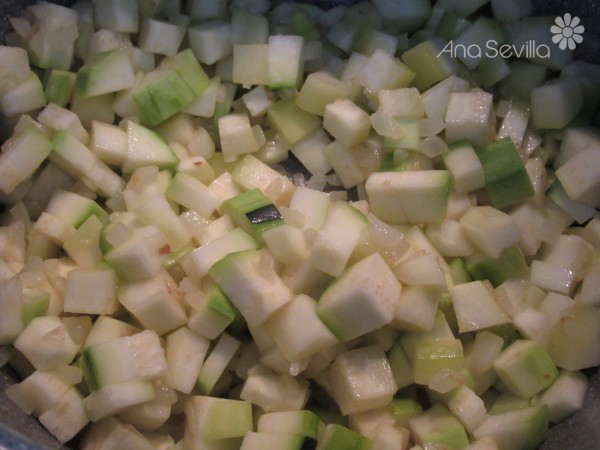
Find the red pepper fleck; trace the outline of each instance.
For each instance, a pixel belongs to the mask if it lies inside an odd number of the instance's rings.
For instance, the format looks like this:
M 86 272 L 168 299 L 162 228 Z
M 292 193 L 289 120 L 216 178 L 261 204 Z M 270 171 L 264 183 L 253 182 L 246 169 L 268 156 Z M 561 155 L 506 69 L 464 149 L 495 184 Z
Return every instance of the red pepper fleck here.
M 169 244 L 167 244 L 163 246 L 159 249 L 159 254 L 169 254 L 171 250 Z
M 201 161 L 195 161 L 193 164 L 196 166 L 200 166 L 204 163 Z

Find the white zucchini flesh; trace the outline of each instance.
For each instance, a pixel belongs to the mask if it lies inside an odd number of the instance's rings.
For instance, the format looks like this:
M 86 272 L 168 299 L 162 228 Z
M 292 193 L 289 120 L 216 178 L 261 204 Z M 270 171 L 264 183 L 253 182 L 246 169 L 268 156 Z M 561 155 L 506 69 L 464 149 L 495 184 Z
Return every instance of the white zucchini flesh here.
M 598 262 L 600 193 L 598 131 L 589 123 L 598 105 L 598 67 L 572 60 L 572 50 L 544 58 L 519 53 L 510 61 L 458 54 L 462 67 L 441 51 L 451 21 L 466 27 L 454 43 L 481 46 L 492 38 L 515 47 L 531 38 L 552 48 L 549 18 L 527 18 L 527 6 L 472 0 L 431 4 L 425 0 L 375 0 L 323 11 L 316 5 L 297 3 L 272 6 L 265 0 L 205 0 L 188 2 L 95 0 L 76 3 L 74 10 L 42 1 L 11 22 L 15 30 L 6 40 L 23 48 L 0 46 L 0 108 L 7 137 L 0 154 L 0 346 L 0 359 L 29 377 L 9 391 L 12 400 L 42 423 L 63 444 L 82 431 L 82 448 L 251 449 L 258 448 L 385 449 L 410 443 L 455 448 L 531 448 L 543 441 L 548 428 L 582 407 L 588 381 L 581 370 L 599 366 Z M 271 202 L 242 213 L 225 201 L 254 189 Z M 309 181 L 277 165 L 289 157 L 299 161 L 312 177 Z M 323 390 L 336 412 L 309 411 Z M 424 411 L 412 394 L 417 384 L 433 406 Z M 170 418 L 184 412 L 182 428 L 169 437 Z M 483 402 L 496 389 L 504 391 L 494 403 Z

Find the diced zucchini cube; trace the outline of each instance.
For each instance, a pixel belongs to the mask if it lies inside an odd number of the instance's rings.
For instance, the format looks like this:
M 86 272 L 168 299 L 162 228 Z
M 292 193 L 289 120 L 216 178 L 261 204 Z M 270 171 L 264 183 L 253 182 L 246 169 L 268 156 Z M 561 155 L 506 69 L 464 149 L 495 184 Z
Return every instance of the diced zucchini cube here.
M 332 423 L 328 423 L 320 434 L 317 448 L 320 450 L 339 450 L 344 449 L 367 450 L 373 447 L 373 441 L 342 425 Z
M 494 51 L 507 40 L 507 36 L 500 24 L 487 17 L 481 16 L 470 25 L 452 44 L 455 54 L 469 69 L 474 70 L 482 61 L 486 52 Z
M 550 331 L 547 343 L 548 353 L 557 366 L 569 370 L 578 370 L 592 367 L 600 363 L 600 351 L 595 344 L 599 338 L 597 325 L 600 321 L 599 309 L 590 305 L 580 305 L 576 304 L 561 313 L 562 319 L 556 321 Z
M 461 422 L 469 433 L 471 433 L 487 418 L 487 412 L 483 400 L 468 387 L 466 385 L 462 385 L 447 405 L 449 409 Z
M 63 130 L 59 130 L 55 135 L 52 143 L 53 149 L 49 156 L 50 161 L 75 178 L 81 178 L 85 176 L 96 162 L 97 158 L 91 151 L 74 136 Z
M 75 228 L 79 228 L 90 216 L 95 215 L 102 221 L 107 219 L 107 214 L 98 203 L 90 199 L 69 191 L 59 189 L 53 195 L 46 209 L 46 212 L 60 218 L 62 220 Z
M 253 155 L 248 154 L 242 160 L 231 172 L 232 179 L 244 189 L 250 191 L 256 188 L 260 189 L 275 205 L 288 205 L 290 197 L 294 188 L 293 183 L 284 175 L 278 172 L 273 168 Z
M 298 87 L 300 83 L 304 70 L 304 40 L 301 36 L 289 35 L 271 35 L 268 40 L 268 69 L 269 85 L 270 89 L 291 88 Z
M 77 115 L 71 111 L 55 104 L 49 104 L 38 114 L 37 119 L 41 124 L 46 126 L 55 131 L 64 130 L 71 134 L 84 144 L 88 145 L 89 136 Z
M 505 315 L 496 302 L 492 286 L 486 281 L 475 281 L 450 287 L 450 292 L 460 332 L 466 332 L 488 328 L 508 323 L 510 322 L 509 318 Z
M 214 179 L 209 185 L 209 189 L 223 202 L 240 194 L 241 190 L 234 180 L 229 172 L 224 172 Z M 220 230 L 222 228 L 216 225 L 224 223 L 222 221 L 227 221 L 230 225 L 229 229 L 233 229 L 233 224 L 229 216 L 230 215 L 223 215 L 214 222 L 210 222 L 207 230 L 211 230 L 210 225 L 214 223 L 214 229 Z M 201 239 L 200 242 L 203 243 L 207 242 L 207 239 Z M 219 206 L 219 212 L 221 212 L 221 208 Z M 207 233 L 212 236 L 212 233 Z
M 326 35 L 327 40 L 347 54 L 351 54 L 353 42 L 359 27 L 359 22 L 349 15 L 345 14 L 331 26 Z
M 180 204 L 190 210 L 196 211 L 205 218 L 209 218 L 219 205 L 219 199 L 209 190 L 207 186 L 192 176 L 185 173 L 179 172 L 174 177 L 165 193 L 166 197 Z
M 216 20 L 211 20 L 189 27 L 187 33 L 189 44 L 197 59 L 202 63 L 207 65 L 211 65 L 231 54 L 233 48 L 230 41 L 231 27 L 230 23 L 218 19 Z
M 356 96 L 356 89 L 349 84 L 342 81 L 327 72 L 321 71 L 317 71 L 309 74 L 303 84 L 295 101 L 297 106 L 310 113 L 323 116 L 327 105 L 339 99 L 347 98 L 353 100 Z
M 43 316 L 34 318 L 21 332 L 14 342 L 15 349 L 18 349 L 37 370 L 51 370 L 60 366 L 69 365 L 73 360 L 80 346 L 75 343 L 71 337 L 64 323 L 57 316 Z
M 54 407 L 47 410 L 39 416 L 40 423 L 60 442 L 64 443 L 75 437 L 85 426 L 89 422 L 89 418 L 83 403 L 83 398 L 78 389 L 73 387 L 64 393 L 60 403 Z
M 280 308 L 292 299 L 292 294 L 287 286 L 282 281 L 268 261 L 264 261 L 265 256 L 258 250 L 247 250 L 230 254 L 212 266 L 209 272 L 210 276 L 225 293 L 247 321 L 250 326 L 257 326 L 263 323 Z
M 172 295 L 173 287 L 169 285 L 174 282 L 168 279 L 166 275 L 160 274 L 148 280 L 121 282 L 117 294 L 120 302 L 145 328 L 155 330 L 159 335 L 163 335 L 187 323 L 187 315 L 179 300 Z
M 352 47 L 352 50 L 367 56 L 371 56 L 377 49 L 382 50 L 392 55 L 395 54 L 398 48 L 399 41 L 398 37 L 373 27 L 366 24 L 360 24 L 354 36 Z
M 146 330 L 141 332 L 103 342 L 99 342 L 84 349 L 80 363 L 87 386 L 91 390 L 96 390 L 106 385 L 117 384 L 133 380 L 150 381 L 163 377 L 167 372 L 168 368 L 161 342 L 155 331 Z
M 575 221 L 579 224 L 583 224 L 587 222 L 595 216 L 597 212 L 596 209 L 588 205 L 574 201 L 569 196 L 557 177 L 550 185 L 547 191 L 547 197 L 556 205 L 560 208 L 559 211 L 563 211 L 570 219 Z
M 392 400 L 397 388 L 389 363 L 383 350 L 377 346 L 370 346 L 345 352 L 339 355 L 329 369 L 328 373 L 333 395 L 343 415 L 354 414 L 386 406 Z
M 448 105 L 451 93 L 456 92 L 466 92 L 470 90 L 470 84 L 465 80 L 454 75 L 453 75 L 441 81 L 422 93 L 422 100 L 425 113 L 428 118 L 434 119 L 438 119 L 443 121 L 446 115 Z
M 220 288 L 216 287 L 207 295 L 203 295 L 200 303 L 195 306 L 190 315 L 188 323 L 188 327 L 209 339 L 215 339 L 235 320 L 239 313 L 225 294 Z
M 269 85 L 269 46 L 265 43 L 255 43 L 253 44 L 236 44 L 233 48 L 233 82 L 241 84 L 245 87 L 249 87 L 255 85 Z
M 359 164 L 359 162 L 353 147 L 348 147 L 340 141 L 337 140 L 332 142 L 322 149 L 322 153 L 324 154 L 326 159 L 340 179 L 342 186 L 346 189 L 350 189 L 362 182 L 365 176 Z
M 480 255 L 474 255 L 466 258 L 466 270 L 472 279 L 477 280 L 488 280 L 494 287 L 498 287 L 504 282 L 527 274 L 529 267 L 519 246 L 515 245 L 507 249 L 497 258 L 493 258 Z
M 309 357 L 336 344 L 338 340 L 319 318 L 316 313 L 317 303 L 306 295 L 302 294 L 297 296 L 279 310 L 266 324 L 267 328 L 284 356 L 290 361 L 298 361 Z
M 226 372 L 227 368 L 238 351 L 241 342 L 226 333 L 222 333 L 216 342 L 210 353 L 204 362 L 201 368 L 196 381 L 196 387 L 199 392 L 205 395 L 209 395 L 213 390 L 219 380 Z
M 25 292 L 23 292 L 22 301 L 22 324 L 25 328 L 34 318 L 46 315 L 50 306 L 51 294 L 48 292 L 32 290 L 26 288 Z
M 458 450 L 468 446 L 468 440 L 466 432 L 461 423 L 450 413 L 446 407 L 440 404 L 436 404 L 431 408 L 418 416 L 409 421 L 410 429 L 417 443 L 422 444 L 429 443 L 442 445 L 451 450 Z
M 457 72 L 459 68 L 453 55 L 448 55 L 443 51 L 447 44 L 444 39 L 438 38 L 434 38 L 421 43 L 402 53 L 402 61 L 411 69 L 415 72 L 414 84 L 421 92 L 438 82 Z
M 244 436 L 253 429 L 252 420 L 252 405 L 246 401 L 234 400 L 203 396 L 191 396 L 185 407 L 186 424 L 183 441 L 190 448 L 196 448 L 194 443 L 200 440 L 208 440 L 213 441 L 240 437 Z
M 95 24 L 97 28 L 110 30 L 123 33 L 138 33 L 138 3 L 134 0 L 127 0 L 123 1 L 117 0 L 106 0 L 102 2 L 94 2 L 93 15 Z
M 446 215 L 447 203 L 451 185 L 451 176 L 449 171 L 441 170 L 423 170 L 421 171 L 393 172 L 372 173 L 367 180 L 366 189 L 373 213 L 383 221 L 394 224 L 418 224 L 439 223 L 443 221 Z
M 101 196 L 110 199 L 118 196 L 122 193 L 126 183 L 120 175 L 115 172 L 103 162 L 98 159 L 94 163 L 87 174 L 83 177 L 81 181 L 95 191 Z
M 191 251 L 189 255 L 183 260 L 182 266 L 187 276 L 193 279 L 200 280 L 209 273 L 211 267 L 230 253 L 253 249 L 257 249 L 257 243 L 253 238 L 240 228 L 236 228 L 215 239 Z
M 191 241 L 191 235 L 183 225 L 167 200 L 163 195 L 155 195 L 143 202 L 143 204 L 136 209 L 136 214 L 143 223 L 149 224 L 156 224 L 167 239 L 169 244 L 169 251 L 179 251 Z
M 111 384 L 104 386 L 98 390 L 93 392 L 83 399 L 84 406 L 92 422 L 97 422 L 106 417 L 115 415 L 135 405 L 141 404 L 156 398 L 156 392 L 152 383 L 147 381 L 139 381 L 135 380 L 121 383 Z
M 600 161 L 600 146 L 596 145 L 590 145 L 578 153 L 567 161 L 557 169 L 556 174 L 557 178 L 568 195 L 574 202 L 581 203 L 597 208 L 600 207 L 600 177 L 594 169 Z
M 285 268 L 282 273 L 282 279 L 290 288 L 294 294 L 299 294 L 303 293 L 313 298 L 319 298 L 327 287 L 333 280 L 332 276 L 316 268 L 309 260 L 306 260 L 299 265 Z
M 27 126 L 18 133 L 12 136 L 3 147 L 3 151 L 0 155 L 0 190 L 5 194 L 10 194 L 21 183 L 32 176 L 37 169 L 52 151 L 52 144 L 43 132 L 38 129 L 35 125 L 32 124 Z
M 0 96 L 0 111 L 4 116 L 9 117 L 17 116 L 19 114 L 26 113 L 42 107 L 46 105 L 46 100 L 43 86 L 39 78 L 33 70 L 28 75 L 26 79 L 13 89 Z
M 542 85 L 546 81 L 547 75 L 547 68 L 543 65 L 524 60 L 517 59 L 509 61 L 510 74 L 500 82 L 500 91 L 505 98 L 517 97 L 522 100 L 530 101 L 530 95 L 532 90 L 537 87 Z
M 219 75 L 211 78 L 203 92 L 189 105 L 184 110 L 185 113 L 195 116 L 209 118 L 214 116 L 217 106 L 218 100 L 226 93 L 226 89 Z M 192 154 L 199 154 L 208 158 L 214 153 L 214 149 L 209 150 L 210 147 L 214 147 L 214 144 L 204 149 L 201 141 L 199 142 L 194 139 L 187 143 L 188 148 Z M 205 128 L 197 128 L 194 132 L 200 138 L 202 134 L 207 133 Z M 208 134 L 204 135 L 212 140 Z
M 132 325 L 109 316 L 99 316 L 94 323 L 86 338 L 84 345 L 84 348 L 90 347 L 97 344 L 132 335 L 137 333 L 141 330 Z
M 592 263 L 586 271 L 581 284 L 581 288 L 576 295 L 577 301 L 583 304 L 592 305 L 596 305 L 600 304 L 600 264 L 596 263 Z
M 258 13 L 259 12 L 235 7 L 231 12 L 231 41 L 234 46 L 238 44 L 244 44 L 267 43 L 269 36 L 269 23 L 266 17 Z
M 486 189 L 491 198 L 493 206 L 497 208 L 504 208 L 526 200 L 535 194 L 531 181 L 520 155 L 510 138 L 506 138 L 493 142 L 478 150 L 477 154 L 481 162 L 484 174 Z
M 252 117 L 259 117 L 264 115 L 269 107 L 273 104 L 273 94 L 263 86 L 258 86 L 253 89 L 243 94 L 241 98 Z
M 190 175 L 205 185 L 209 185 L 215 178 L 215 172 L 211 165 L 207 162 L 205 157 L 198 155 L 187 159 L 181 160 L 177 168 L 177 172 L 178 172 Z M 211 191 L 215 198 L 219 198 Z
M 370 119 L 367 113 L 359 107 L 350 99 L 339 99 L 326 105 L 324 114 L 323 125 L 324 129 L 330 133 L 333 137 L 349 147 L 360 143 L 366 140 L 369 134 L 371 127 Z
M 307 13 L 300 10 L 295 12 L 290 16 L 289 21 L 289 25 L 291 30 L 293 34 L 299 35 L 303 37 L 308 41 L 318 40 L 320 36 L 316 26 L 315 20 Z
M 556 292 L 568 296 L 572 296 L 577 283 L 574 273 L 568 269 L 537 260 L 534 260 L 531 264 L 530 281 L 536 286 L 547 291 Z
M 175 168 L 180 161 L 165 141 L 155 132 L 147 128 L 132 121 L 128 121 L 127 126 L 128 151 L 126 159 L 122 167 L 123 173 L 131 173 L 134 169 L 150 165 L 155 165 L 162 169 Z
M 9 387 L 6 391 L 7 397 L 13 401 L 24 411 L 37 417 L 50 410 L 58 406 L 77 380 L 76 377 L 69 379 L 67 374 L 70 370 L 69 366 L 62 366 L 52 370 L 35 370 L 23 380 L 19 383 Z
M 69 313 L 84 314 L 112 314 L 116 312 L 118 308 L 118 303 L 116 294 L 117 282 L 117 278 L 115 272 L 111 269 L 92 269 L 78 268 L 71 271 L 67 276 L 64 297 L 64 310 Z
M 394 396 L 388 407 L 395 419 L 397 424 L 402 427 L 408 427 L 410 419 L 416 417 L 423 412 L 423 408 L 417 400 L 407 395 L 399 394 Z
M 393 271 L 398 280 L 409 285 L 419 285 L 440 292 L 445 292 L 447 289 L 447 283 L 445 275 L 437 255 L 423 250 L 422 250 L 404 258 L 393 267 Z
M 365 65 L 359 73 L 356 81 L 362 86 L 372 92 L 377 92 L 383 89 L 394 89 L 404 87 L 408 87 L 415 77 L 415 72 L 405 64 L 383 50 L 377 49 L 370 57 Z
M 457 193 L 462 194 L 472 192 L 484 187 L 485 183 L 484 175 L 481 163 L 473 147 L 467 142 L 454 144 L 450 149 L 451 151 L 443 155 L 444 164 L 451 174 L 453 183 L 453 188 Z
M 520 232 L 513 217 L 501 211 L 490 206 L 477 206 L 469 209 L 459 221 L 464 227 L 470 239 L 478 249 L 490 257 L 496 259 L 500 257 L 504 251 L 517 244 L 520 238 Z
M 325 291 L 318 301 L 317 314 L 329 329 L 341 340 L 347 341 L 372 331 L 392 321 L 396 309 L 399 303 L 401 286 L 392 272 L 378 252 L 374 253 L 349 268 Z
M 276 227 L 282 225 L 284 221 L 279 211 L 269 198 L 264 195 L 259 189 L 255 188 L 244 192 L 223 202 L 221 206 L 221 212 L 230 216 L 233 222 L 260 242 L 262 242 L 262 233 L 268 230 Z
M 305 111 L 297 106 L 292 99 L 282 99 L 272 105 L 267 111 L 267 115 L 270 123 L 277 131 L 283 135 L 290 145 L 293 145 L 317 130 L 321 125 L 321 120 L 318 116 Z
M 208 339 L 186 327 L 182 327 L 165 337 L 165 355 L 168 366 L 168 371 L 165 377 L 165 384 L 179 391 L 187 394 L 191 393 L 195 385 L 210 344 Z
M 304 409 L 309 395 L 309 383 L 304 379 L 290 376 L 289 374 L 281 375 L 261 364 L 257 364 L 248 370 L 248 374 L 239 397 L 260 407 L 266 411 L 273 411 L 277 412 Z
M 156 226 L 148 227 L 137 229 L 129 239 L 106 252 L 105 256 L 105 260 L 110 266 L 114 268 L 120 278 L 124 280 L 137 280 L 151 278 L 157 274 L 161 269 L 163 260 L 166 258 L 169 252 L 168 244 L 164 236 Z
M 192 49 L 185 49 L 171 57 L 163 59 L 158 69 L 168 71 L 173 69 L 189 87 L 195 96 L 201 95 L 209 85 L 210 80 L 199 62 L 195 57 Z
M 486 90 L 491 88 L 502 80 L 510 75 L 510 67 L 504 58 L 498 58 L 487 58 L 483 59 L 477 68 L 477 73 L 482 85 Z
M 558 370 L 549 355 L 546 349 L 542 343 L 536 341 L 520 339 L 514 342 L 502 352 L 493 365 L 494 370 L 506 386 L 516 395 L 522 398 L 529 398 L 551 385 L 558 376 Z
M 168 56 L 172 56 L 176 54 L 185 35 L 185 28 L 172 23 L 148 17 L 147 16 L 142 23 L 137 42 L 140 49 L 147 52 Z
M 75 88 L 78 94 L 84 97 L 91 97 L 119 91 L 133 87 L 135 84 L 135 77 L 131 61 L 126 50 L 122 49 L 115 49 L 99 53 L 83 65 L 78 71 Z
M 257 431 L 262 432 L 274 432 L 298 434 L 302 436 L 317 439 L 319 428 L 319 418 L 314 412 L 307 410 L 272 412 L 263 414 L 258 418 L 257 427 Z
M 478 147 L 483 146 L 489 141 L 492 123 L 494 119 L 493 104 L 493 96 L 482 90 L 476 89 L 469 92 L 451 92 L 445 119 L 446 125 L 446 138 L 449 144 L 457 143 L 463 140 L 469 141 L 473 146 Z
M 33 224 L 32 230 L 49 239 L 53 243 L 61 246 L 76 232 L 75 228 L 58 217 L 44 211 Z
M 83 436 L 82 445 L 89 446 L 125 446 L 128 448 L 135 448 L 145 450 L 150 450 L 155 447 L 143 434 L 134 427 L 114 417 L 108 417 L 91 425 L 89 431 Z
M 383 90 L 378 93 L 379 106 L 377 111 L 397 117 L 412 119 L 419 119 L 424 117 L 424 109 L 423 104 L 419 90 L 415 88 L 399 88 L 391 90 Z
M 583 407 L 585 397 L 588 385 L 588 379 L 584 373 L 579 371 L 567 371 L 565 370 L 560 372 L 554 383 L 540 395 L 540 403 L 548 407 L 550 421 L 555 424 L 563 420 Z
M 413 331 L 427 330 L 432 329 L 440 300 L 440 294 L 438 290 L 427 286 L 407 286 L 403 287 L 398 306 L 392 324 L 395 329 Z
M 0 97 L 15 88 L 28 78 L 31 70 L 28 57 L 27 50 L 21 47 L 1 45 L 0 48 L 0 60 L 3 62 L 0 65 Z
M 295 212 L 302 214 L 304 219 L 301 226 L 304 231 L 308 229 L 321 230 L 327 218 L 327 214 L 331 203 L 330 196 L 326 193 L 305 187 L 297 186 L 294 190 L 289 206 Z
M 309 253 L 303 231 L 299 228 L 284 224 L 263 232 L 262 236 L 265 243 L 275 258 L 284 265 L 294 265 L 299 263 L 306 259 Z
M 255 152 L 259 150 L 262 143 L 258 141 L 249 120 L 247 114 L 235 113 L 218 118 L 218 128 L 222 152 L 226 161 L 231 161 L 236 159 L 238 155 Z
M 535 88 L 531 92 L 532 120 L 535 128 L 542 129 L 561 129 L 567 126 L 577 115 L 582 110 L 584 102 L 583 92 L 580 81 L 574 77 L 564 77 Z
M 142 123 L 147 126 L 155 126 L 183 110 L 192 103 L 196 96 L 189 86 L 175 70 L 170 69 L 158 70 L 146 73 L 140 84 L 136 86 L 133 92 L 133 98 L 138 109 Z
M 52 69 L 48 74 L 46 81 L 45 79 L 44 92 L 46 97 L 46 101 L 48 104 L 52 103 L 62 107 L 66 106 L 69 102 L 76 82 L 76 73 L 57 69 Z
M 481 439 L 485 437 L 491 437 L 502 449 L 514 450 L 526 448 L 531 449 L 537 448 L 543 441 L 546 437 L 548 432 L 549 420 L 548 408 L 544 405 L 538 405 L 517 409 L 502 413 L 489 415 L 487 419 L 473 432 L 475 439 Z
M 464 364 L 464 359 L 462 343 L 457 339 L 421 339 L 416 342 L 414 349 L 413 372 L 414 382 L 418 384 L 427 385 L 433 376 L 446 369 L 455 370 L 460 370 Z
M 257 432 L 251 431 L 245 435 L 239 450 L 261 450 L 267 448 L 293 450 L 301 450 L 307 438 L 298 434 L 286 433 L 278 431 L 270 432 Z
M 435 30 L 435 35 L 443 38 L 448 41 L 454 40 L 468 28 L 471 22 L 465 18 L 457 14 L 453 10 L 449 9 L 442 12 L 442 14 Z

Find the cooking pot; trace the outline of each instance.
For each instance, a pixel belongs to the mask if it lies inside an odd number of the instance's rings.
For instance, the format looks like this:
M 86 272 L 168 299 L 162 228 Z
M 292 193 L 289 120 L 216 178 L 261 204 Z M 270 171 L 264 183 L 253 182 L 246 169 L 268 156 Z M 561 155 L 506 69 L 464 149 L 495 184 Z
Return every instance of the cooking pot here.
M 600 369 L 591 369 L 586 372 L 590 379 L 588 390 L 583 408 L 556 426 L 552 427 L 547 438 L 540 448 L 542 450 L 593 450 L 600 449 Z M 0 450 L 21 450 L 64 449 L 41 425 L 36 419 L 25 414 L 7 398 L 5 391 L 7 387 L 19 381 L 16 375 L 7 367 L 0 369 Z M 557 16 L 568 12 L 580 18 L 585 28 L 584 42 L 576 48 L 576 57 L 592 63 L 600 63 L 600 0 L 533 0 L 534 8 L 534 15 Z M 11 28 L 7 18 L 16 16 L 25 6 L 35 3 L 35 0 L 0 0 L 0 41 L 4 41 L 4 34 Z M 315 0 L 311 2 L 326 7 L 341 3 L 353 3 L 353 0 L 338 1 Z M 50 0 L 56 3 L 66 5 L 74 2 L 66 0 Z

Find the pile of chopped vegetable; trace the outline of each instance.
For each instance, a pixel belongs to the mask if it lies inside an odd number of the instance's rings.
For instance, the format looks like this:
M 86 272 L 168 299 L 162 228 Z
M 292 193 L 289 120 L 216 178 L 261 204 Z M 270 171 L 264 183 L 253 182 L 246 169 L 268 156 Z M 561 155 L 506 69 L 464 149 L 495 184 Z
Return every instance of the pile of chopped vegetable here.
M 600 131 L 592 125 L 600 100 L 600 67 L 577 60 L 552 37 L 553 17 L 531 17 L 531 0 L 376 0 L 324 10 L 312 4 L 238 0 L 78 0 L 70 9 L 40 0 L 11 21 L 13 29 L 0 49 L 0 109 L 5 140 L 0 156 L 0 202 L 5 206 L 0 229 L 0 365 L 9 364 L 23 379 L 6 393 L 24 411 L 35 416 L 59 441 L 82 449 L 277 450 L 534 449 L 544 440 L 549 428 L 582 407 L 588 381 L 584 369 L 600 366 Z

